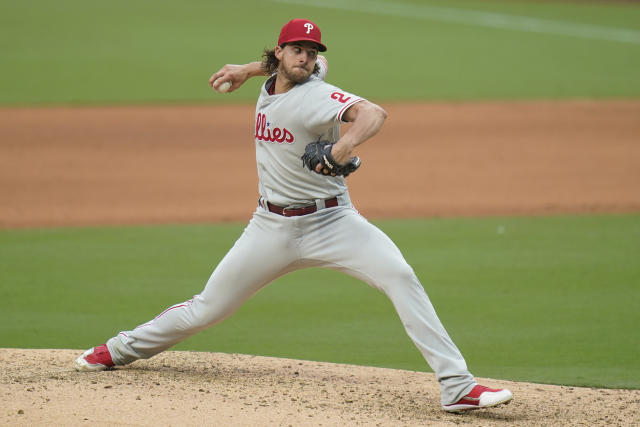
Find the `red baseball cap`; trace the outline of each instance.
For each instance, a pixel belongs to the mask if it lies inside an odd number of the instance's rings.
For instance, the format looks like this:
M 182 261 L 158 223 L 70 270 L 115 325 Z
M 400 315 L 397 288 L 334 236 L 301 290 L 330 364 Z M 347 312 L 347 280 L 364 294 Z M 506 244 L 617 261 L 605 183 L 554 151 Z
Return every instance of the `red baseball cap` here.
M 312 41 L 319 45 L 318 50 L 322 52 L 326 51 L 327 49 L 325 45 L 321 43 L 321 32 L 318 26 L 314 23 L 306 19 L 293 19 L 287 23 L 282 27 L 278 41 L 278 45 L 281 45 L 285 43 L 297 41 Z

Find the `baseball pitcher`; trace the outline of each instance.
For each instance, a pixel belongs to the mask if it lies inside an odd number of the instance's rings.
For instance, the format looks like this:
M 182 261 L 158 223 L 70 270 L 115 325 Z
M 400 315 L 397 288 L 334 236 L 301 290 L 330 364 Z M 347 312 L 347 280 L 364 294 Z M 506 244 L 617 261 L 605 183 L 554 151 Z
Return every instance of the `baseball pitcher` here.
M 504 389 L 491 389 L 477 384 L 468 370 L 463 357 L 446 332 L 421 284 L 397 247 L 386 235 L 357 212 L 351 202 L 345 178 L 361 168 L 361 160 L 353 154 L 357 147 L 378 133 L 386 118 L 386 112 L 377 104 L 325 82 L 328 63 L 319 53 L 327 50 L 321 39 L 321 31 L 315 23 L 305 19 L 294 19 L 283 25 L 275 48 L 264 52 L 262 61 L 239 65 L 227 65 L 211 76 L 210 83 L 214 89 L 232 92 L 250 78 L 258 76 L 268 77 L 261 88 L 256 107 L 254 139 L 260 198 L 252 218 L 241 236 L 214 270 L 202 292 L 191 299 L 168 308 L 153 319 L 131 330 L 120 332 L 102 345 L 88 350 L 76 360 L 76 370 L 99 371 L 156 355 L 188 337 L 229 317 L 249 298 L 265 286 L 286 273 L 308 267 L 324 267 L 338 270 L 361 280 L 384 293 L 392 302 L 408 334 L 435 373 L 440 384 L 442 407 L 452 412 L 498 405 L 512 400 L 511 391 Z M 340 128 L 344 121 L 352 124 L 342 136 Z

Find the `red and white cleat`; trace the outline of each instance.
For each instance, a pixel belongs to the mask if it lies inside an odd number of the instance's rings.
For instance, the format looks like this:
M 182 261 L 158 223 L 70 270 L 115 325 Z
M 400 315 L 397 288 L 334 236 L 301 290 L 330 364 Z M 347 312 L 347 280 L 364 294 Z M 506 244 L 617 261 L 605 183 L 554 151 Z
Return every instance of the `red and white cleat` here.
M 75 369 L 78 371 L 101 371 L 106 370 L 114 366 L 110 353 L 106 345 L 103 345 L 89 349 L 75 360 Z
M 512 393 L 507 389 L 491 389 L 477 384 L 469 393 L 458 401 L 448 405 L 443 405 L 443 409 L 448 412 L 458 412 L 482 408 L 492 407 L 503 404 L 509 403 L 513 397 Z

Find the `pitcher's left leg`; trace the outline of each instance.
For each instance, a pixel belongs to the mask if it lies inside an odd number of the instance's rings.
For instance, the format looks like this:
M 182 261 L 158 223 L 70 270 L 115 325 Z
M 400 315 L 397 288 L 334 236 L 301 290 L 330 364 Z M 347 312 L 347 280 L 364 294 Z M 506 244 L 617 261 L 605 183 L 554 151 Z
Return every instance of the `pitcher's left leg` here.
M 385 293 L 391 300 L 408 334 L 435 373 L 441 387 L 442 404 L 449 404 L 457 401 L 471 391 L 475 385 L 474 377 L 469 373 L 465 360 L 445 330 L 419 280 L 398 249 L 388 236 L 352 209 L 339 209 L 319 216 L 331 225 L 315 228 L 322 231 L 318 233 L 309 233 L 304 246 L 304 256 L 315 261 L 315 265 L 337 269 L 362 280 Z
M 106 343 L 114 364 L 120 365 L 129 363 L 140 358 L 148 358 L 167 349 L 200 331 L 222 321 L 233 314 L 243 303 L 265 285 L 281 275 L 293 270 L 298 251 L 290 243 L 289 229 L 281 217 L 258 210 L 240 237 L 214 270 L 203 291 L 192 299 L 172 306 L 150 321 L 130 331 L 122 331 Z

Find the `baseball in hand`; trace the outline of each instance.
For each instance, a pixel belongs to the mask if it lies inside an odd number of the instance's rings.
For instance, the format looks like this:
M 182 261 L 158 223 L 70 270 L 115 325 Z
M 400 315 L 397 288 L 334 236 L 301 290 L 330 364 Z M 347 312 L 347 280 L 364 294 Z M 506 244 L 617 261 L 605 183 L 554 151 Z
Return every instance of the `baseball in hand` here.
M 213 86 L 215 90 L 220 93 L 226 93 L 230 88 L 232 84 L 230 81 L 228 81 L 221 83 L 216 89 L 215 86 L 215 81 Z

